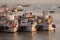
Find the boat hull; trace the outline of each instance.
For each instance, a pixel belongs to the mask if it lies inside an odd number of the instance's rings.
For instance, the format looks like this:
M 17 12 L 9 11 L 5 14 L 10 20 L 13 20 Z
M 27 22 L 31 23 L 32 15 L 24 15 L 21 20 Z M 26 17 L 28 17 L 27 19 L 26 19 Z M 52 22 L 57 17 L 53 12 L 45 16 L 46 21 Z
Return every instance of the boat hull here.
M 9 28 L 2 31 L 5 32 L 17 32 L 18 28 L 17 27 L 13 28 L 14 27 L 11 28 L 7 27 Z
M 32 25 L 28 25 L 22 26 L 24 25 L 20 26 L 20 29 L 21 31 L 32 32 L 36 31 L 36 26 L 37 24 L 36 23 Z
M 9 26 L 5 26 L 3 30 L 1 31 L 6 32 L 17 32 L 18 28 L 18 25 L 17 25 L 14 27 L 10 25 Z
M 37 25 L 37 31 L 42 31 L 40 30 L 45 31 L 55 31 L 55 26 L 49 25 L 46 26 L 42 25 Z

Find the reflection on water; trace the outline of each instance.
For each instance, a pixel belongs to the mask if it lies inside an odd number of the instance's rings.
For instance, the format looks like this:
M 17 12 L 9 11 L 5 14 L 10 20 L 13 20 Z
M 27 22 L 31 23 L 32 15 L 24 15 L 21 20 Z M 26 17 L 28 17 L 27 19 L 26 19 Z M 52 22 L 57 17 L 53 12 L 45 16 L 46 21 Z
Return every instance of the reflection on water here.
M 19 33 L 0 33 L 0 40 L 53 40 L 54 36 L 54 31 L 53 33 L 49 32 L 51 33 L 45 32 L 31 32 L 33 33 L 29 32 L 21 32 Z
M 32 33 L 32 39 L 35 40 L 48 40 L 48 33 L 46 32 L 40 32 L 38 33 Z

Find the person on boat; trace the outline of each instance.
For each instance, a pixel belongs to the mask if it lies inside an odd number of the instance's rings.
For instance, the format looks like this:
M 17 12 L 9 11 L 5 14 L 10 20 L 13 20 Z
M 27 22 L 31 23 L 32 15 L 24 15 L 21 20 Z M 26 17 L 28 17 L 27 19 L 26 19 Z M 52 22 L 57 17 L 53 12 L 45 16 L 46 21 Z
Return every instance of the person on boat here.
M 49 16 L 49 15 L 48 11 L 43 11 L 42 22 L 43 23 L 46 21 L 44 20 L 48 20 Z
M 44 20 L 48 19 L 49 15 L 48 11 L 44 12 L 46 11 L 43 11 L 43 16 Z
M 55 23 L 54 22 L 53 17 L 50 15 L 48 19 L 48 23 L 51 24 Z
M 48 21 L 49 25 L 51 25 L 54 29 L 55 27 L 54 21 L 52 16 L 50 15 L 48 19 Z
M 43 28 L 42 17 L 43 16 L 37 16 L 37 27 L 36 25 L 37 31 L 41 31 Z
M 48 20 L 45 20 L 43 24 L 43 30 L 48 30 L 48 24 L 49 26 Z

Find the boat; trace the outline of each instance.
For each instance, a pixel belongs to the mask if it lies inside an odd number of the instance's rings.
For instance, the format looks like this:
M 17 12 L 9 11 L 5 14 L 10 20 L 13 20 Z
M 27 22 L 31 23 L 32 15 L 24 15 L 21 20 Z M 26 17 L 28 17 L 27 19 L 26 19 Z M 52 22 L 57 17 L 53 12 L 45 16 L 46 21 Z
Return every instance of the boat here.
M 14 8 L 15 9 L 18 11 L 23 11 L 24 10 L 21 4 L 17 4 Z
M 23 4 L 22 7 L 30 7 L 32 5 L 28 4 Z
M 36 31 L 36 24 L 37 26 L 36 20 L 36 16 L 34 15 L 29 14 L 31 13 L 25 13 L 21 20 L 19 24 L 19 30 L 21 31 L 25 31 L 32 32 Z
M 49 13 L 55 13 L 57 11 L 49 11 Z
M 60 8 L 60 6 L 56 7 L 59 8 Z
M 6 17 L 6 22 L 5 26 L 2 27 L 5 28 L 1 31 L 6 32 L 17 32 L 18 28 L 18 19 L 15 18 L 17 17 L 13 14 L 8 14 Z
M 42 20 L 44 19 L 40 16 L 38 16 L 37 19 L 37 28 L 36 26 L 38 32 L 39 31 L 55 31 L 56 26 L 53 21 L 55 20 L 51 19 L 53 20 L 50 19 L 46 20 Z M 51 20 L 51 21 L 50 22 L 50 20 Z

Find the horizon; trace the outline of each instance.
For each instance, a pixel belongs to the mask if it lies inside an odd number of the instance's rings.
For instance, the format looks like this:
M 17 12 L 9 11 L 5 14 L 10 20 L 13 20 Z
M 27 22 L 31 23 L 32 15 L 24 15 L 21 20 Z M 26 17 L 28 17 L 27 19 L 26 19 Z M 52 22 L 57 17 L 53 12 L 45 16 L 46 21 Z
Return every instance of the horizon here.
M 16 3 L 27 4 L 27 3 L 29 4 L 33 3 L 31 4 L 37 3 L 35 4 L 44 3 L 60 3 L 60 0 L 0 0 L 0 4 L 11 3 Z

